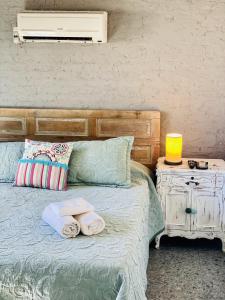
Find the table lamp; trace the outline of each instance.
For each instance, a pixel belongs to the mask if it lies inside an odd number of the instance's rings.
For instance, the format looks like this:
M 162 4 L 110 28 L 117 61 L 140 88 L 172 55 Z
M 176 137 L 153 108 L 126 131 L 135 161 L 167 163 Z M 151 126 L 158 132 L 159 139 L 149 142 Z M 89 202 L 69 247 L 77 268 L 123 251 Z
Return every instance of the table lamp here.
M 182 135 L 177 133 L 170 133 L 166 135 L 166 151 L 165 164 L 172 165 L 178 165 L 182 164 Z

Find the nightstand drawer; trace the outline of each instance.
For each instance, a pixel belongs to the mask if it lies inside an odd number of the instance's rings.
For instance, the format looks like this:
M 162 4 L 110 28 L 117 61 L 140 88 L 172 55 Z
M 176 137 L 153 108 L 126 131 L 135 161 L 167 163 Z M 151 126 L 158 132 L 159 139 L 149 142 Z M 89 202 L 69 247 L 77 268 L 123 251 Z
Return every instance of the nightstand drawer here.
M 179 186 L 186 187 L 191 186 L 189 187 L 204 188 L 210 188 L 215 187 L 215 176 L 194 176 L 196 175 L 190 176 L 185 176 L 179 175 L 181 176 L 171 176 L 171 180 L 170 182 L 172 186 Z

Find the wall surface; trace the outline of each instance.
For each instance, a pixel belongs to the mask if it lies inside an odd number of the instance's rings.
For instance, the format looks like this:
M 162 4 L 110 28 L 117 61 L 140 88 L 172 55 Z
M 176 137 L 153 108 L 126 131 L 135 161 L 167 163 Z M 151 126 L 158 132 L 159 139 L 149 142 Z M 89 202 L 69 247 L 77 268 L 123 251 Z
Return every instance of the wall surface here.
M 162 154 L 164 150 L 164 137 L 166 132 L 174 131 L 183 133 L 184 138 L 184 155 L 225 157 L 225 0 L 106 0 L 102 1 L 85 0 L 81 1 L 63 0 L 0 0 L 0 106 L 53 107 L 131 109 L 159 109 L 162 113 Z M 12 44 L 12 27 L 16 25 L 16 13 L 25 9 L 60 10 L 105 10 L 109 12 L 109 43 L 104 45 L 46 44 L 28 44 L 20 46 Z

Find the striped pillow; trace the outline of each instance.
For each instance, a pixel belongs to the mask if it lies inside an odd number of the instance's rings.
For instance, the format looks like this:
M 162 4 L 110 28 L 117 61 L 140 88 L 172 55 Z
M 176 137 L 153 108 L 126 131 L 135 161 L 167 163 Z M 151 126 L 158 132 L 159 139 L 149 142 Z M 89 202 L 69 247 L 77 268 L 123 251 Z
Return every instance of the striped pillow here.
M 23 155 L 23 158 L 19 160 L 18 165 L 16 176 L 15 185 L 18 186 L 25 186 L 56 190 L 65 190 L 67 185 L 68 162 L 72 151 L 72 143 L 49 143 L 37 142 L 26 140 L 25 145 L 25 151 Z
M 60 190 L 65 190 L 67 183 L 67 172 L 68 168 L 66 165 L 57 163 L 49 163 L 45 161 L 37 160 L 20 159 L 19 162 L 16 176 L 16 180 L 15 185 L 18 186 L 24 186 L 37 187 L 45 189 Z

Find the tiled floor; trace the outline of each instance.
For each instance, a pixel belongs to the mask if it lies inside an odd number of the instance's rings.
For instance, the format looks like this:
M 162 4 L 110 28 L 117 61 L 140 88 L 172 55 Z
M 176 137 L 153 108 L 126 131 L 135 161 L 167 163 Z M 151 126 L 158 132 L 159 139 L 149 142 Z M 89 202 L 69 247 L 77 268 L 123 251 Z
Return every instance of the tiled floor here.
M 171 238 L 163 237 L 160 250 L 155 250 L 151 245 L 150 254 L 150 258 L 148 270 L 148 276 L 149 280 L 148 284 L 147 295 L 148 299 L 155 300 L 225 300 L 225 253 L 222 254 L 220 240 L 208 241 L 203 239 L 195 240 L 189 240 L 178 238 Z

